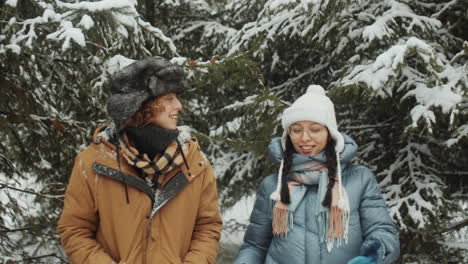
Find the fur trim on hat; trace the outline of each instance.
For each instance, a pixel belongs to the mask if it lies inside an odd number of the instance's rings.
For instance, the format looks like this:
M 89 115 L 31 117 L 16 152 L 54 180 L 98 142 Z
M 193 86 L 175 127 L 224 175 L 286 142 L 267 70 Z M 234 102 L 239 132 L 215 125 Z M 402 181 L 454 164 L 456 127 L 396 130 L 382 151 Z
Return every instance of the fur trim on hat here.
M 107 110 L 109 115 L 113 119 L 117 129 L 120 129 L 141 107 L 146 100 L 168 93 L 182 93 L 185 89 L 183 83 L 185 77 L 182 67 L 171 63 L 167 60 L 161 57 L 153 57 L 142 60 L 136 61 L 120 70 L 112 77 L 111 84 L 111 92 L 112 94 L 107 103 Z

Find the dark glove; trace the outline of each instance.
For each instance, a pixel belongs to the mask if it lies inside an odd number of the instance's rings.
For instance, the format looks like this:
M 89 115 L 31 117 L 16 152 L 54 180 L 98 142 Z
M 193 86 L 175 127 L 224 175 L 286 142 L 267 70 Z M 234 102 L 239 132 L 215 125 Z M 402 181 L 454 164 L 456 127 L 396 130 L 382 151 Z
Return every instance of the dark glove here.
M 361 248 L 360 252 L 361 256 L 356 257 L 350 260 L 347 264 L 376 264 L 378 259 L 379 254 L 379 250 L 382 246 L 382 243 L 377 238 L 369 237 L 369 238 L 365 240 Z

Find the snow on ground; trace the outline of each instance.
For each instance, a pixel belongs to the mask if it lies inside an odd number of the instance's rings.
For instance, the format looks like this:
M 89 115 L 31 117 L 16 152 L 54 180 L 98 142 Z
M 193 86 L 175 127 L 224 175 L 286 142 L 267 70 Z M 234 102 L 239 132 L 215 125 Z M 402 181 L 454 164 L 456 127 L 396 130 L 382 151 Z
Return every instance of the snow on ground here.
M 224 223 L 228 223 L 233 220 L 237 221 L 240 224 L 245 225 L 249 225 L 249 219 L 251 211 L 252 211 L 255 199 L 255 195 L 244 197 L 240 199 L 235 205 L 222 213 L 222 216 Z M 245 230 L 243 229 L 238 231 L 232 232 L 228 232 L 224 229 L 223 232 L 221 242 L 225 243 L 234 244 L 241 244 Z
M 224 226 L 220 243 L 220 253 L 228 259 L 232 260 L 237 254 L 240 246 L 242 242 L 245 231 L 245 227 L 249 224 L 249 219 L 255 200 L 255 194 L 249 196 L 241 198 L 234 206 L 222 212 L 222 215 Z M 235 221 L 240 224 L 239 228 L 235 229 L 232 228 Z

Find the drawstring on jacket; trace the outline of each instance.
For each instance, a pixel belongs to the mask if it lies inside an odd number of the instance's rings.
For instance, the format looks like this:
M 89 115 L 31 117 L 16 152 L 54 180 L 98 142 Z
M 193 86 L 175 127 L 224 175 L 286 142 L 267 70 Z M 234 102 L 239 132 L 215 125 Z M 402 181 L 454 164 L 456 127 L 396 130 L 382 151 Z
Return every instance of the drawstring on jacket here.
M 177 143 L 182 156 L 183 160 L 188 172 L 188 176 L 191 176 L 190 169 L 188 165 L 188 163 L 183 150 L 180 142 L 176 137 L 176 141 Z
M 117 145 L 116 154 L 117 152 L 117 159 L 118 163 L 119 171 L 122 172 L 120 158 L 120 146 Z M 123 178 L 125 191 L 126 199 L 126 203 L 129 204 L 129 200 L 128 189 L 127 184 L 125 178 Z

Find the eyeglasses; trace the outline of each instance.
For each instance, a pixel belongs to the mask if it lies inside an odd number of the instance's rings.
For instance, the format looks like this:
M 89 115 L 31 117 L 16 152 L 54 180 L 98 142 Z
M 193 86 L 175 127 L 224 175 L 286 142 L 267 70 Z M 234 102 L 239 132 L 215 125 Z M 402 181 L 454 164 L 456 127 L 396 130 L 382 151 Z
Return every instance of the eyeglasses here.
M 311 138 L 313 138 L 318 137 L 325 129 L 325 127 L 326 126 L 317 124 L 313 126 L 308 129 L 305 129 L 301 127 L 290 127 L 289 130 L 289 135 L 293 138 L 300 138 L 305 133 Z

